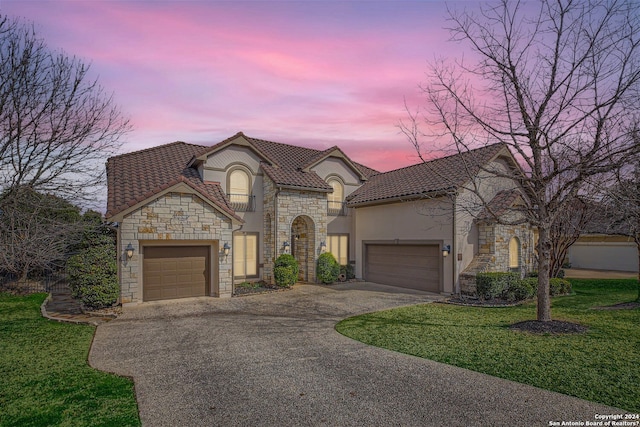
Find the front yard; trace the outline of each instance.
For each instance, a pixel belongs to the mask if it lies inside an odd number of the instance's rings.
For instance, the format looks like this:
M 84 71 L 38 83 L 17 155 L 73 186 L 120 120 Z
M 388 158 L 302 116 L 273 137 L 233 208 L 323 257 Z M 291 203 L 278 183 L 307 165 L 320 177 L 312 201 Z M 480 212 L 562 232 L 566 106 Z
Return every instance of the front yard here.
M 41 317 L 40 306 L 46 295 L 14 296 L 0 292 L 0 426 L 133 426 L 140 425 L 132 380 L 94 370 L 87 365 L 87 357 L 94 333 L 94 326 L 53 322 Z
M 640 309 L 626 310 L 599 310 L 593 308 L 634 300 L 637 296 L 636 280 L 584 280 L 572 279 L 574 295 L 552 298 L 552 317 L 556 320 L 576 322 L 589 328 L 585 334 L 565 335 L 537 335 L 509 330 L 509 325 L 520 321 L 536 319 L 535 301 L 514 307 L 500 308 L 467 307 L 442 304 L 425 304 L 363 315 L 343 320 L 335 328 L 342 334 L 365 343 L 417 356 L 605 404 L 636 413 L 640 412 Z

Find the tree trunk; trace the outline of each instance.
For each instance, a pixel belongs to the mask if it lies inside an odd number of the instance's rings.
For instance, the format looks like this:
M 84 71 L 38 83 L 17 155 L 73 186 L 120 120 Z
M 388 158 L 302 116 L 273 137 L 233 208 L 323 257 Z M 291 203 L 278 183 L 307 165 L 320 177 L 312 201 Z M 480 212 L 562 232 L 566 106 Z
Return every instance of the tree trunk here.
M 549 229 L 548 227 L 539 227 L 538 255 L 538 279 L 537 302 L 537 320 L 545 322 L 551 321 L 550 292 L 549 276 L 550 270 L 550 257 L 552 244 L 551 243 Z
M 640 302 L 640 238 L 636 238 L 637 249 L 638 257 L 638 279 L 637 277 L 638 285 L 638 296 L 636 300 L 638 302 Z

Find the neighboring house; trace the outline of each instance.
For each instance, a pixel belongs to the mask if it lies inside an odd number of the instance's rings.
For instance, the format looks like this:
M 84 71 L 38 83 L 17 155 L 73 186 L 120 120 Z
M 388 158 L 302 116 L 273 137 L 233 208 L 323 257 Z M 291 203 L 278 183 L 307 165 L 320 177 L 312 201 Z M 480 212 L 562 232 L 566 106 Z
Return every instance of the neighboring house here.
M 531 261 L 532 236 L 527 226 L 502 226 L 489 219 L 486 211 L 469 209 L 473 196 L 463 188 L 471 173 L 483 189 L 483 194 L 499 211 L 522 201 L 513 191 L 513 183 L 487 177 L 483 164 L 506 168 L 518 167 L 506 146 L 496 145 L 384 173 L 379 172 L 353 161 L 336 146 L 322 151 L 252 138 L 239 133 L 213 146 L 206 147 L 178 142 L 110 158 L 107 163 L 108 189 L 107 219 L 118 224 L 119 276 L 122 302 L 127 303 L 194 296 L 231 297 L 234 285 L 246 281 L 273 281 L 273 262 L 281 253 L 289 252 L 300 262 L 300 281 L 316 282 L 315 268 L 317 257 L 325 250 L 331 252 L 341 264 L 354 263 L 357 277 L 380 283 L 441 293 L 457 293 L 460 274 L 469 267 L 491 271 L 505 271 L 510 268 L 528 268 Z
M 569 248 L 568 255 L 568 259 L 572 268 L 634 272 L 638 272 L 638 249 L 633 237 L 629 236 L 600 233 L 590 233 L 581 235 L 577 241 Z

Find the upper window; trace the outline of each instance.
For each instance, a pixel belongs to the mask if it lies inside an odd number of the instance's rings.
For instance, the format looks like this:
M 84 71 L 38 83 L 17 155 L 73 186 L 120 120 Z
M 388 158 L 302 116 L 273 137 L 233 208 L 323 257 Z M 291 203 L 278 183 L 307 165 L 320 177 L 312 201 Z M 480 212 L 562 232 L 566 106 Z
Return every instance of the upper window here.
M 329 214 L 337 215 L 344 211 L 343 210 L 344 188 L 342 182 L 335 178 L 331 178 L 326 182 L 333 188 L 333 192 L 328 194 L 328 210 Z
M 250 178 L 248 173 L 242 169 L 236 168 L 231 171 L 229 175 L 228 188 L 228 197 L 234 210 L 241 211 L 248 211 L 252 210 L 252 198 L 250 192 Z

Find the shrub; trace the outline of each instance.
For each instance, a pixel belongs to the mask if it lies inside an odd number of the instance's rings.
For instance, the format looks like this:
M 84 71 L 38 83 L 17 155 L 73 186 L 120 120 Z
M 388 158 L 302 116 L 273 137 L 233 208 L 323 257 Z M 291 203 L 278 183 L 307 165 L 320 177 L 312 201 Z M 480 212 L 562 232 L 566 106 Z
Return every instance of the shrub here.
M 550 295 L 552 296 L 563 295 L 571 293 L 571 284 L 568 280 L 560 278 L 550 278 Z
M 321 254 L 318 258 L 317 263 L 317 269 L 316 273 L 318 280 L 322 283 L 326 284 L 330 284 L 336 282 L 340 273 L 340 266 L 333 255 L 333 254 L 326 252 Z
M 537 288 L 537 278 L 532 278 L 531 277 L 511 282 L 509 288 L 503 293 L 503 297 L 507 300 L 512 302 L 516 301 L 520 301 L 528 299 L 534 296 Z
M 344 274 L 347 280 L 350 280 L 355 278 L 355 274 L 354 267 L 352 264 L 347 264 L 345 265 L 341 265 L 340 268 L 340 274 Z
M 281 254 L 276 260 L 274 266 L 274 278 L 277 285 L 283 287 L 290 287 L 297 282 L 299 269 L 298 264 L 294 257 L 289 254 Z
M 478 297 L 482 299 L 500 298 L 511 285 L 511 284 L 520 280 L 520 276 L 518 273 L 510 272 L 492 272 L 488 273 L 478 273 L 476 276 L 476 285 Z
M 69 258 L 67 262 L 67 269 L 69 280 L 69 287 L 73 297 L 80 298 L 84 305 L 91 308 L 102 308 L 111 306 L 116 303 L 119 295 L 119 287 L 117 277 L 117 268 L 115 247 L 111 245 L 101 245 L 88 248 L 80 253 Z

